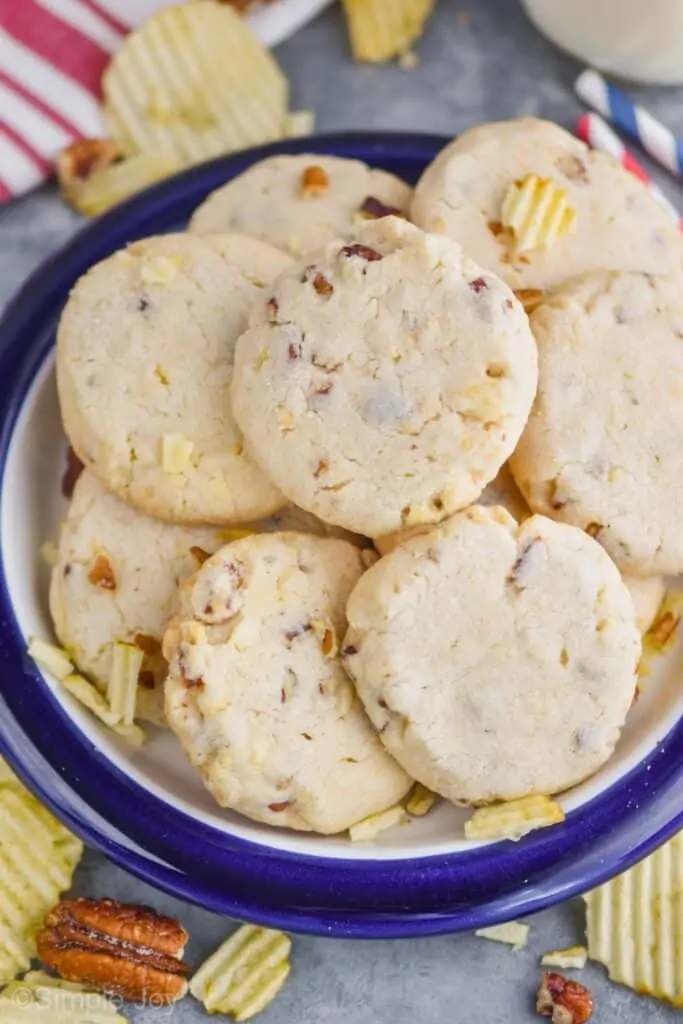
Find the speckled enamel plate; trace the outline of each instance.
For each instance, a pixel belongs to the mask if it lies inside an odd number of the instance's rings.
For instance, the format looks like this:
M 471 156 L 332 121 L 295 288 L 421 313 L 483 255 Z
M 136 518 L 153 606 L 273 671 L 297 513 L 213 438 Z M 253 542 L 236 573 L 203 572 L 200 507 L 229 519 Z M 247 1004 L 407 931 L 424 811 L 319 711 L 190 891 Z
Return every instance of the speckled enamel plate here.
M 464 811 L 443 804 L 426 818 L 386 833 L 374 844 L 351 844 L 345 837 L 322 837 L 271 829 L 217 808 L 169 733 L 156 732 L 141 750 L 120 743 L 33 666 L 25 654 L 27 635 L 51 636 L 47 605 L 47 570 L 40 564 L 39 549 L 45 539 L 55 536 L 64 508 L 59 486 L 66 444 L 61 430 L 54 383 L 53 350 L 56 323 L 71 286 L 87 268 L 131 240 L 184 226 L 191 211 L 212 189 L 270 153 L 318 151 L 363 159 L 414 182 L 446 140 L 425 135 L 337 135 L 280 143 L 213 162 L 167 181 L 126 203 L 88 228 L 30 279 L 0 323 L 0 538 L 0 745 L 25 779 L 73 828 L 117 862 L 163 888 L 220 912 L 298 930 L 326 934 L 388 937 L 472 928 L 528 912 L 589 888 L 633 863 L 683 825 L 683 668 L 679 653 L 660 659 L 631 715 L 615 756 L 598 775 L 562 798 L 567 822 L 533 834 L 518 843 L 475 844 L 463 838 Z

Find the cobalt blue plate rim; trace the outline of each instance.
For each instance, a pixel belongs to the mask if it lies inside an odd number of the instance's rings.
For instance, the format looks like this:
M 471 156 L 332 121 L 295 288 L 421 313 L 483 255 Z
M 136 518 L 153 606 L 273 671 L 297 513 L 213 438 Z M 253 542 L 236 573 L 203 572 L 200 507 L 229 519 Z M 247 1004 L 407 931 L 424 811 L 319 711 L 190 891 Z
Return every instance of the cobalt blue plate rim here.
M 25 643 L 14 616 L 4 568 L 0 560 L 0 746 L 28 784 L 88 842 L 102 849 L 111 859 L 158 886 L 215 911 L 297 931 L 360 937 L 401 937 L 476 928 L 536 910 L 590 888 L 632 864 L 673 834 L 683 823 L 683 721 L 637 767 L 551 830 L 538 831 L 516 844 L 506 842 L 458 853 L 401 860 L 351 860 L 293 854 L 230 836 L 195 819 L 148 792 L 113 765 L 76 727 L 25 655 Z M 179 226 L 208 192 L 268 154 L 315 151 L 362 159 L 413 181 L 446 142 L 444 138 L 414 133 L 349 133 L 281 142 L 217 160 L 183 173 L 126 202 L 84 230 L 32 276 L 7 309 L 0 326 L 0 485 L 13 429 L 30 386 L 48 354 L 52 341 L 40 337 L 61 308 L 73 283 L 91 265 L 131 240 Z M 95 816 L 119 830 L 135 844 L 136 850 L 111 841 L 104 829 L 67 806 L 66 791 L 72 791 Z M 39 755 L 63 784 L 59 793 L 30 765 Z M 11 742 L 13 731 L 26 738 L 24 746 Z

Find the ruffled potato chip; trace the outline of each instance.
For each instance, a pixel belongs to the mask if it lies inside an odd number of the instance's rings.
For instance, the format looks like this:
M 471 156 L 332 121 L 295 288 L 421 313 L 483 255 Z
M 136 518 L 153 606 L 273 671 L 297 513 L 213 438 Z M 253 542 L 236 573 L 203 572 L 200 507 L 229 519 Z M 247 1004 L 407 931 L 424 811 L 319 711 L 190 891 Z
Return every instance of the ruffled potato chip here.
M 288 129 L 288 82 L 276 63 L 235 10 L 212 0 L 198 0 L 161 9 L 136 31 L 128 36 L 103 76 L 104 112 L 110 134 L 125 155 L 146 152 L 170 156 L 184 167 L 218 155 L 286 136 Z
M 359 61 L 381 63 L 406 54 L 414 42 L 421 36 L 426 22 L 434 7 L 434 0 L 343 0 L 354 58 Z

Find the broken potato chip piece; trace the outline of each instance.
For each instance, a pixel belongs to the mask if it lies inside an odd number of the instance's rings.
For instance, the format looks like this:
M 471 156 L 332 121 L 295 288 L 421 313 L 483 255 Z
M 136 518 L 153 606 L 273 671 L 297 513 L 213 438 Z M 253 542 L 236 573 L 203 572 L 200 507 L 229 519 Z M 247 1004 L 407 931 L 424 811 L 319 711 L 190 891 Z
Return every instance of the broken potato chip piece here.
M 470 820 L 465 823 L 465 838 L 478 840 L 501 839 L 518 840 L 532 831 L 560 823 L 564 820 L 565 814 L 561 806 L 547 796 L 535 795 L 504 803 L 482 807 L 476 810 Z
M 47 1024 L 127 1024 L 127 1020 L 119 1014 L 113 1002 L 89 988 L 53 977 L 42 971 L 30 971 L 22 980 L 13 982 L 0 993 L 0 1024 L 13 1024 L 17 1021 L 34 1022 L 43 1021 Z
M 349 836 L 352 842 L 372 842 L 383 832 L 398 825 L 407 824 L 408 816 L 405 807 L 398 805 L 370 816 L 353 825 L 349 829 Z
M 181 434 L 165 434 L 162 439 L 161 452 L 161 461 L 164 471 L 170 474 L 182 474 L 188 464 L 195 445 Z
M 111 135 L 126 156 L 141 152 L 168 155 L 182 166 L 285 136 L 288 131 L 288 82 L 275 61 L 234 9 L 210 0 L 197 1 L 164 7 L 126 38 L 103 76 L 104 114 Z
M 292 940 L 282 932 L 244 924 L 195 972 L 190 984 L 190 993 L 201 1002 L 209 1013 L 221 1012 L 232 1015 L 237 1022 L 248 1020 L 266 1008 L 276 996 L 284 984 L 290 972 L 289 958 Z
M 81 213 L 88 217 L 96 217 L 119 203 L 177 172 L 181 167 L 175 158 L 169 154 L 144 152 L 115 162 L 106 167 L 97 169 L 86 179 L 77 182 L 69 189 L 63 189 L 64 198 Z
M 541 965 L 563 969 L 584 969 L 589 954 L 585 946 L 573 946 L 565 949 L 550 951 L 542 956 L 541 961 Z
M 0 787 L 0 984 L 6 984 L 28 969 L 35 954 L 35 935 L 49 909 L 71 885 L 73 874 L 83 854 L 83 844 L 70 833 L 32 796 L 12 773 L 4 761 L 0 761 L 3 783 Z
M 683 931 L 681 927 L 681 908 L 683 868 L 683 832 L 628 871 L 584 896 L 587 912 L 587 941 L 589 957 L 602 963 L 607 969 L 610 979 L 627 986 L 640 993 L 670 1001 L 674 1006 L 683 1007 Z
M 64 677 L 61 681 L 66 690 L 81 704 L 93 713 L 103 724 L 135 746 L 141 746 L 147 737 L 144 732 L 138 725 L 123 723 L 121 714 L 114 712 L 106 699 L 95 686 L 84 677 L 75 672 Z
M 530 930 L 530 926 L 516 921 L 509 922 L 476 930 L 474 934 L 478 937 L 510 945 L 516 950 L 526 947 L 528 940 Z
M 35 637 L 29 637 L 29 642 L 27 650 L 28 655 L 43 669 L 60 681 L 73 672 L 74 666 L 68 653 L 64 649 Z
M 434 7 L 434 0 L 343 0 L 353 54 L 356 60 L 377 63 L 381 63 L 406 54 L 423 33 L 425 24 Z
M 405 805 L 406 811 L 413 817 L 423 817 L 430 811 L 438 799 L 437 795 L 419 783 L 415 783 L 413 788 L 409 795 Z
M 144 659 L 144 653 L 137 645 L 124 642 L 115 642 L 113 646 L 111 672 L 108 683 L 107 696 L 112 712 L 119 715 L 124 725 L 132 725 L 134 721 L 139 675 Z
M 542 248 L 549 248 L 558 238 L 572 231 L 577 216 L 569 203 L 569 190 L 560 187 L 553 179 L 543 179 L 534 174 L 530 174 L 511 185 L 504 199 L 501 216 L 501 224 L 512 231 L 517 253 Z

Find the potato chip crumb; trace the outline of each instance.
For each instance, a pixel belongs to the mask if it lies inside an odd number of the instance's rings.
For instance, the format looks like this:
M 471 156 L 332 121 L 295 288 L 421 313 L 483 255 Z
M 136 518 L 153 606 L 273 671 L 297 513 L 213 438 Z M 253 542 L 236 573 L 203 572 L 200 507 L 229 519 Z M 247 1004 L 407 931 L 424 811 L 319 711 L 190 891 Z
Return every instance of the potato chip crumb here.
M 343 0 L 353 54 L 356 60 L 380 63 L 388 61 L 396 57 L 401 58 L 410 53 L 412 46 L 420 37 L 434 6 L 434 0 Z
M 476 930 L 474 934 L 478 937 L 510 945 L 517 951 L 527 946 L 530 929 L 530 926 L 516 921 L 509 922 Z
M 176 256 L 170 257 L 162 256 L 158 256 L 143 261 L 140 268 L 140 275 L 143 283 L 149 285 L 167 285 L 172 283 L 176 278 L 182 262 L 182 256 Z
M 349 829 L 349 835 L 352 842 L 372 842 L 383 832 L 398 825 L 406 824 L 409 819 L 404 807 L 398 805 L 376 814 L 372 815 L 353 825 Z
M 138 680 L 144 657 L 143 651 L 136 645 L 124 642 L 114 642 L 112 652 L 111 672 L 108 683 L 107 696 L 112 712 L 119 715 L 124 725 L 133 725 L 138 685 Z
M 41 545 L 40 554 L 43 561 L 49 568 L 55 568 L 59 562 L 59 550 L 54 541 L 47 540 Z
M 161 460 L 164 471 L 170 474 L 182 474 L 187 466 L 195 446 L 191 441 L 179 434 L 165 434 L 162 439 L 161 452 Z
M 315 112 L 311 110 L 300 110 L 289 113 L 285 120 L 285 136 L 291 138 L 296 138 L 311 135 L 315 127 Z
M 565 819 L 564 812 L 560 805 L 546 796 L 535 795 L 508 802 L 491 805 L 477 809 L 470 820 L 465 823 L 465 836 L 469 839 L 507 839 L 515 841 L 520 839 L 531 831 L 560 823 Z
M 534 174 L 530 174 L 510 186 L 503 202 L 500 222 L 503 227 L 511 229 L 514 235 L 516 252 L 520 252 L 549 247 L 559 238 L 573 230 L 576 218 L 575 212 L 569 204 L 569 190 L 560 187 L 553 179 L 543 179 Z
M 237 1022 L 246 1021 L 261 1012 L 272 1002 L 283 986 L 290 972 L 289 956 L 291 951 L 291 940 L 284 933 L 251 925 L 244 925 L 236 930 L 195 973 L 190 983 L 190 993 L 211 1013 L 231 1014 Z
M 407 812 L 414 817 L 423 817 L 430 811 L 438 799 L 437 795 L 419 783 L 415 783 L 405 805 Z
M 586 947 L 582 946 L 575 946 L 564 949 L 551 951 L 542 956 L 541 961 L 542 966 L 554 967 L 562 969 L 583 969 L 586 965 L 588 954 Z
M 28 655 L 40 666 L 56 678 L 61 681 L 73 671 L 74 666 L 68 653 L 64 649 L 35 637 L 29 637 L 29 642 L 27 650 Z

